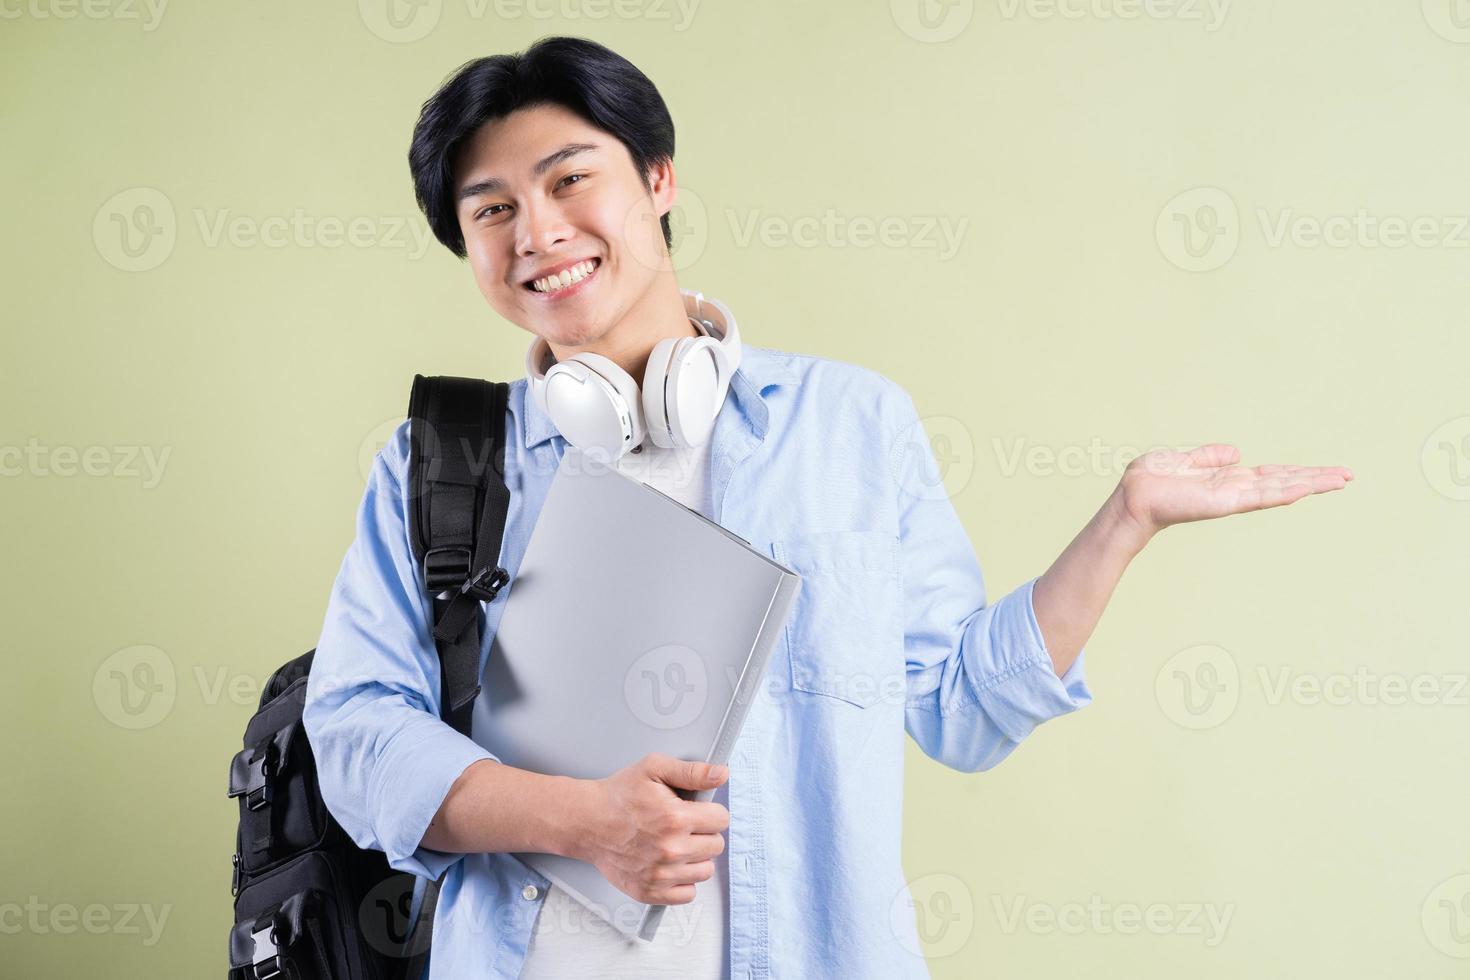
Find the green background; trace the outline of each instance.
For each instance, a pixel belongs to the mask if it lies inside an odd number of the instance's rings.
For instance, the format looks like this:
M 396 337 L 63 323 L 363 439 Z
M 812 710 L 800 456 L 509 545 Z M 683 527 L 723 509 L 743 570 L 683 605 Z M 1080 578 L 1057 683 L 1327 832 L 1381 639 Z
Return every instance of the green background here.
M 1345 490 L 1277 510 L 1167 530 L 1134 562 L 1086 651 L 1095 704 L 1040 729 L 1000 768 L 971 776 L 943 769 L 910 746 L 904 853 L 935 977 L 1454 977 L 1470 967 L 1470 846 L 1465 629 L 1470 475 L 1469 196 L 1470 7 L 1459 0 L 1374 4 L 1236 2 L 1220 18 L 1201 2 L 962 0 L 921 10 L 915 2 L 530 5 L 434 0 L 389 17 L 385 1 L 168 5 L 155 21 L 144 7 L 32 0 L 5 4 L 0 30 L 3 315 L 0 429 L 5 546 L 4 806 L 0 822 L 0 976 L 218 976 L 224 970 L 235 806 L 225 798 L 226 768 L 265 676 L 315 641 L 373 452 L 403 413 L 414 372 L 517 377 L 527 335 L 490 312 L 465 267 L 430 239 L 413 202 L 405 155 L 418 107 L 461 62 L 563 32 L 603 41 L 644 69 L 664 93 L 678 128 L 680 282 L 729 303 L 748 342 L 866 364 L 906 386 L 920 408 L 994 597 L 1043 570 L 1107 497 L 1131 451 L 1232 441 L 1248 463 L 1350 465 L 1358 478 Z M 1361 212 L 1380 226 L 1423 219 L 1418 243 L 1357 228 L 1325 245 L 1310 229 Z M 1183 685 L 1213 678 L 1218 700 L 1202 715 Z M 1189 916 L 1194 905 L 1231 916 L 1222 938 Z M 156 687 L 152 700 L 129 700 L 121 676 Z M 869 242 L 852 222 L 888 223 L 888 240 Z M 953 255 L 931 228 L 963 229 Z M 139 909 L 168 917 L 153 938 Z M 1160 928 L 1126 928 L 1152 907 Z M 1313 679 L 1345 696 L 1313 700 Z

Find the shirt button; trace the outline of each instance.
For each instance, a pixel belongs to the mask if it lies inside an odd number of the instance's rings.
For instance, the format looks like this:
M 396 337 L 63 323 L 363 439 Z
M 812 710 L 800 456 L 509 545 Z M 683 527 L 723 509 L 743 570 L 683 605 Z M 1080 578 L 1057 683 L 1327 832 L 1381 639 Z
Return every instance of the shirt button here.
M 534 885 L 528 884 L 522 889 L 521 894 L 523 898 L 528 901 L 533 901 L 537 899 L 540 893 L 538 888 Z

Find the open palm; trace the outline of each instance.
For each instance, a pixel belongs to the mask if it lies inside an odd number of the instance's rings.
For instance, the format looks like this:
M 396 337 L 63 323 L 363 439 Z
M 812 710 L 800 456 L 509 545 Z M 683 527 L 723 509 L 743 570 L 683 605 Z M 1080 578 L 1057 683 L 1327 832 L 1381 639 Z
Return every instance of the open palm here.
M 1130 462 L 1120 484 L 1127 515 L 1150 534 L 1174 524 L 1215 518 L 1289 504 L 1309 495 L 1343 488 L 1354 476 L 1347 467 L 1292 466 L 1271 464 L 1252 467 L 1238 466 L 1239 451 L 1234 445 L 1211 443 L 1183 453 L 1166 450 L 1154 450 Z

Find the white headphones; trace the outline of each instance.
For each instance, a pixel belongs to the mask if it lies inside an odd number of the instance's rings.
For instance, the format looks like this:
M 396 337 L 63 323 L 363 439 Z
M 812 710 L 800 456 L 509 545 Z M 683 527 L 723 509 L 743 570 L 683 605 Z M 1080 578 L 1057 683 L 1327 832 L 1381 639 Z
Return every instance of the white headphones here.
M 665 338 L 655 346 L 647 363 L 642 387 L 612 359 L 592 352 L 580 352 L 558 362 L 545 339 L 538 336 L 527 351 L 525 363 L 531 394 L 567 441 L 578 449 L 605 453 L 609 464 L 650 438 L 662 448 L 693 448 L 707 441 L 741 358 L 739 333 L 733 316 L 724 305 L 697 292 L 680 290 L 688 316 L 702 336 Z

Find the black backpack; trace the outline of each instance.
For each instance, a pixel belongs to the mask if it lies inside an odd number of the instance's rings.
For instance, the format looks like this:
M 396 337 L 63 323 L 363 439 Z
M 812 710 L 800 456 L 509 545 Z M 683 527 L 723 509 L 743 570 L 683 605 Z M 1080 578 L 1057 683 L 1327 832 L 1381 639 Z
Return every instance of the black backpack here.
M 230 935 L 228 980 L 418 980 L 424 973 L 439 882 L 429 882 L 415 920 L 409 921 L 416 876 L 391 870 L 382 851 L 359 849 L 328 811 L 319 791 L 312 750 L 301 720 L 314 649 L 282 666 L 270 678 L 230 768 L 229 796 L 240 801 L 232 887 L 236 923 Z M 442 719 L 467 736 L 479 682 L 479 602 L 492 600 L 509 578 L 498 562 L 510 495 L 504 480 L 505 422 L 509 385 L 472 379 L 415 375 L 410 402 L 410 539 L 433 600 L 434 634 L 440 662 Z

